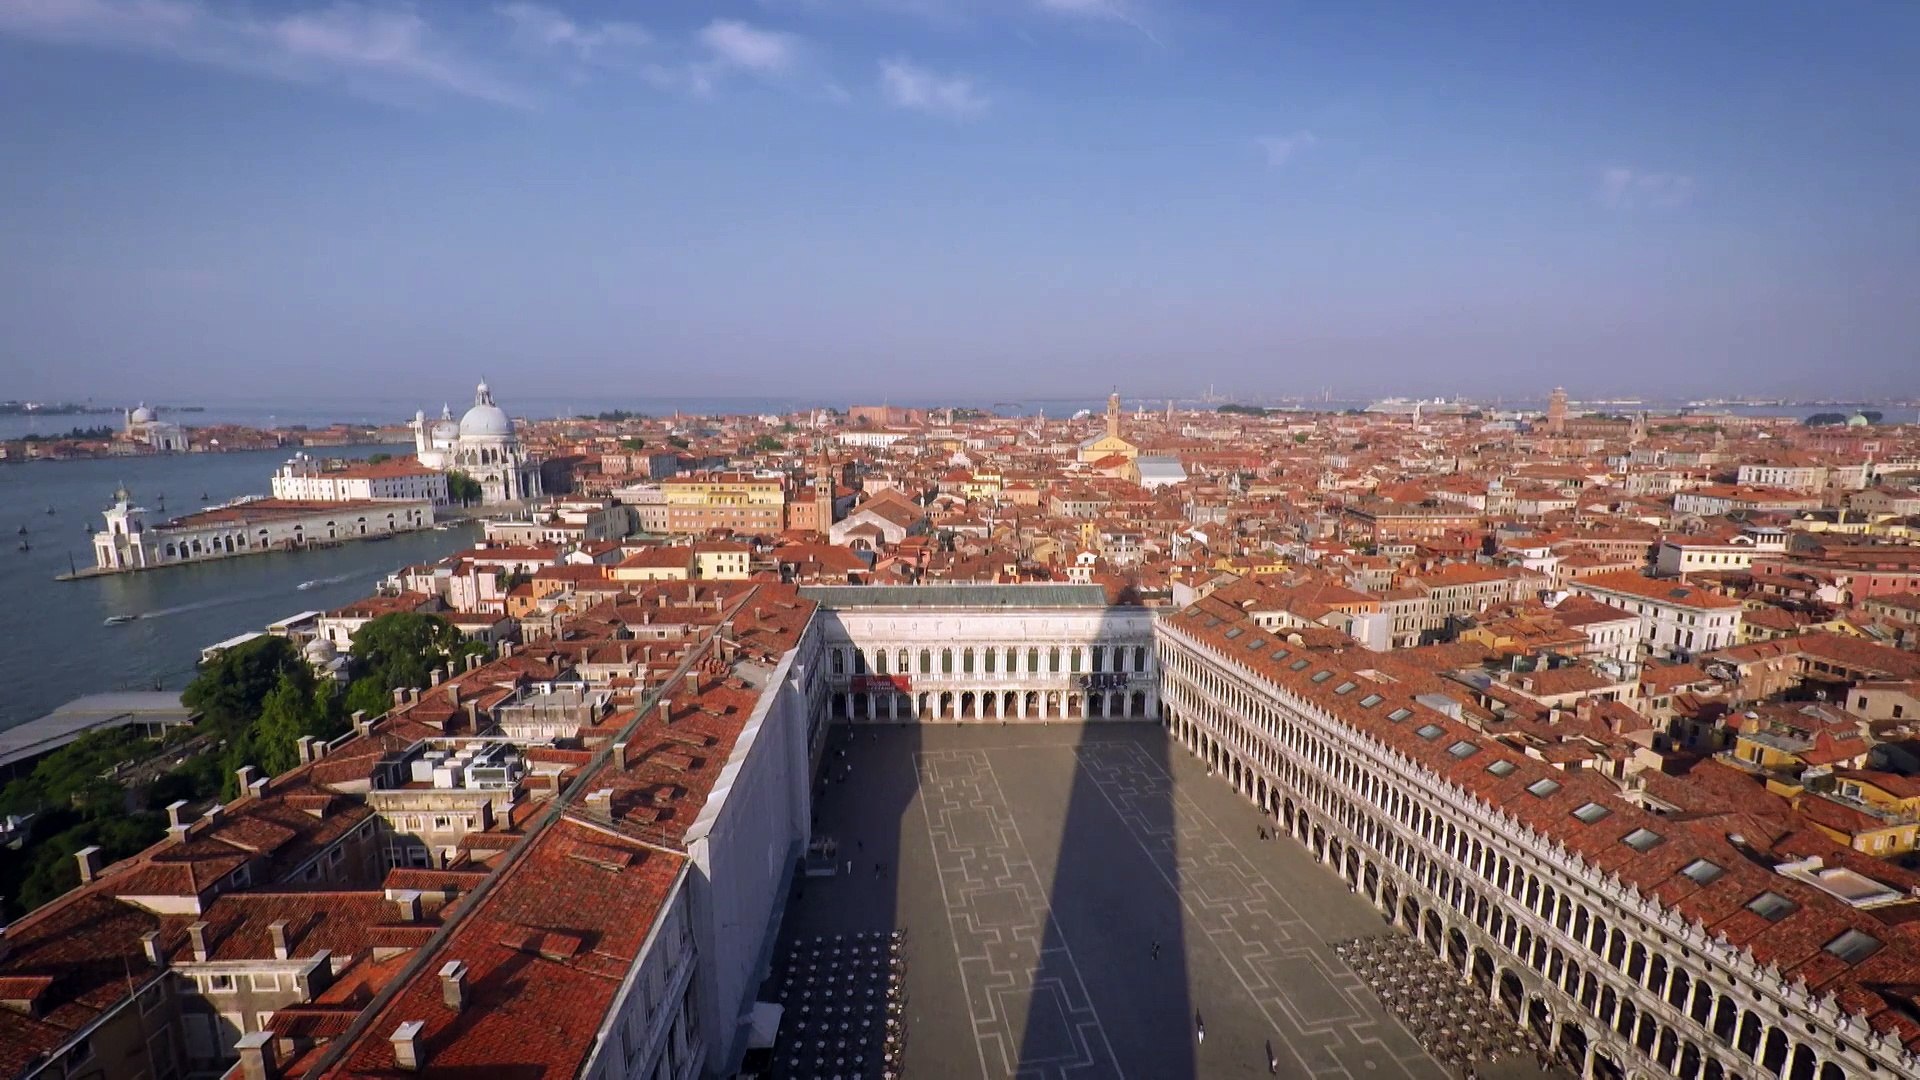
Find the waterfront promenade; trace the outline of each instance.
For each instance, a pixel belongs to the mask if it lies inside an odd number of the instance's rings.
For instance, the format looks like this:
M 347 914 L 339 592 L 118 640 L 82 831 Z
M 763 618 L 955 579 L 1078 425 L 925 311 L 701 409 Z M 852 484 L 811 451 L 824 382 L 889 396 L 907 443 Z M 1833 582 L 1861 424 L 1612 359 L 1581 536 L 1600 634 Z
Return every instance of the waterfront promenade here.
M 147 573 L 61 583 L 54 577 L 93 561 L 86 525 L 102 526 L 101 512 L 122 482 L 152 507 L 163 494 L 170 515 L 266 491 L 272 471 L 286 458 L 285 450 L 21 464 L 0 469 L 0 529 L 11 542 L 24 524 L 31 550 L 0 549 L 0 587 L 9 602 L 0 608 L 0 633 L 8 643 L 0 652 L 0 682 L 10 689 L 0 701 L 0 730 L 46 714 L 69 700 L 96 692 L 184 687 L 204 646 L 305 609 L 329 609 L 368 595 L 382 577 L 403 564 L 431 560 L 472 543 L 476 528 L 403 534 L 388 542 L 193 564 Z M 405 448 L 366 446 L 329 451 L 350 458 Z M 105 625 L 104 619 L 118 615 L 136 616 L 124 625 Z

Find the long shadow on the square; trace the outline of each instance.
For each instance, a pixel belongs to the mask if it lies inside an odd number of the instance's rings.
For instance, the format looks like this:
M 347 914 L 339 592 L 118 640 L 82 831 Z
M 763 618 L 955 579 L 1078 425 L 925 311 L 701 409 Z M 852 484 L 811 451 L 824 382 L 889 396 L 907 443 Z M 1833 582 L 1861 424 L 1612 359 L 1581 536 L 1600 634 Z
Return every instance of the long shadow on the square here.
M 1124 732 L 1136 735 L 1151 722 L 1145 715 L 1149 674 L 1109 657 L 1106 667 L 1118 690 L 1090 690 L 1120 708 L 1102 707 L 1080 731 L 1049 903 L 1048 919 L 1020 1050 L 1020 1076 L 1078 1078 L 1137 1076 L 1181 1080 L 1195 1076 L 1196 1025 L 1205 1019 L 1196 1014 L 1184 939 L 1176 826 L 1171 785 L 1146 777 L 1128 793 L 1126 822 L 1091 771 L 1122 749 L 1101 744 Z M 1084 985 L 1098 1030 L 1074 1027 L 1063 993 Z M 1160 777 L 1169 776 L 1166 739 L 1153 724 L 1150 737 L 1138 743 Z M 1150 881 L 1143 889 L 1139 876 L 1124 871 L 1144 854 L 1165 881 Z M 1108 730 L 1106 716 L 1138 718 Z M 1164 846 L 1144 842 L 1164 836 Z

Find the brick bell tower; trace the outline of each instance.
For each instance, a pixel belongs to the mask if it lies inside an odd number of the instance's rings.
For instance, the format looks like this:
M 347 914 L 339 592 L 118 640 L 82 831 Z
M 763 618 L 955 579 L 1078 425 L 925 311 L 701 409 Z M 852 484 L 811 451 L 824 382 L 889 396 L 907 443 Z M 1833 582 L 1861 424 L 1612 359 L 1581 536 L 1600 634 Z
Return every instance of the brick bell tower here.
M 815 530 L 823 539 L 829 537 L 834 518 L 834 485 L 830 452 L 827 448 L 823 447 L 820 453 L 816 469 L 814 498 L 815 510 Z

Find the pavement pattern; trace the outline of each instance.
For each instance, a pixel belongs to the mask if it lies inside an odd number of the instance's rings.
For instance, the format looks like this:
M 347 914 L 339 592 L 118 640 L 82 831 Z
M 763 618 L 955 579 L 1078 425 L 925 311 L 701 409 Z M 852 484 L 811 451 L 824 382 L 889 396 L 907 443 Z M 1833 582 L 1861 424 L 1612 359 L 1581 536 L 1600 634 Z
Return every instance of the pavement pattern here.
M 1261 815 L 1151 724 L 861 726 L 836 728 L 829 746 L 831 779 L 816 794 L 816 835 L 836 838 L 853 871 L 799 883 L 782 932 L 789 936 L 906 928 L 907 997 L 904 1075 L 1065 1080 L 1262 1076 L 1430 1080 L 1462 1074 L 1435 1061 L 1340 957 L 1332 942 L 1394 934 L 1370 905 L 1288 838 L 1260 839 Z M 1539 1075 L 1504 1062 L 1488 1076 Z

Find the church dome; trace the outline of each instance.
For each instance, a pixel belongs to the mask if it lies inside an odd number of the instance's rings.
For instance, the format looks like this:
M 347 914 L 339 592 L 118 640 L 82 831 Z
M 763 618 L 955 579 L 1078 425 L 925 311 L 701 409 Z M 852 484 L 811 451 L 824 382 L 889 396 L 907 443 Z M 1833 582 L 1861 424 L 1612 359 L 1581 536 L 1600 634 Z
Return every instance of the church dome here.
M 462 417 L 459 423 L 459 435 L 463 438 L 503 438 L 513 435 L 513 424 L 504 411 L 494 404 L 487 384 L 483 380 L 477 387 L 475 403 Z
M 129 416 L 130 423 L 141 424 L 153 423 L 156 419 L 156 413 L 150 408 L 141 403 Z
M 311 664 L 319 665 L 329 663 L 337 657 L 337 650 L 333 643 L 324 637 L 315 637 L 307 643 L 302 651 L 305 659 Z

